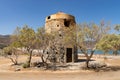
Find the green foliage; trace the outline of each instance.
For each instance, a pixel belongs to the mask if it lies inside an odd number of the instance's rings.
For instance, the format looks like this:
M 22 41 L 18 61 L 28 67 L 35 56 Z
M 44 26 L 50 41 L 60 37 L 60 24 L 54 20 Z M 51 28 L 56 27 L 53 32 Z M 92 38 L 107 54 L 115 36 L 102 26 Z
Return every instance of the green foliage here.
M 21 28 L 17 27 L 14 32 L 11 36 L 11 42 L 10 46 L 16 48 L 21 48 L 22 47 L 22 43 L 20 41 L 20 29 Z
M 31 66 L 28 65 L 31 65 L 27 62 L 22 65 L 23 68 L 27 68 Z
M 106 34 L 107 34 L 108 30 L 109 30 L 109 26 L 106 24 L 104 24 L 103 20 L 100 25 L 94 24 L 96 23 L 86 24 L 88 23 L 80 24 L 79 26 L 79 30 L 77 34 L 78 34 L 77 37 L 78 35 L 77 39 L 78 37 L 78 43 L 82 48 L 82 49 L 86 50 L 85 49 L 87 50 L 89 47 L 89 49 L 93 49 L 97 46 L 95 46 L 100 39 Z
M 117 31 L 118 31 L 119 37 L 120 35 L 120 24 L 116 25 L 114 29 Z
M 77 28 L 74 28 L 78 26 L 76 26 L 72 26 L 68 28 L 63 31 L 61 31 L 61 35 L 65 35 L 61 37 L 63 38 L 61 40 L 64 40 L 62 41 L 63 43 L 64 44 L 74 46 L 76 45 L 77 35 L 76 30 L 77 32 Z
M 17 49 L 10 45 L 10 46 L 4 48 L 3 51 L 3 56 L 4 56 L 9 59 L 11 60 L 11 63 L 12 61 L 14 65 L 17 65 L 18 63 L 18 55 L 20 54 L 17 53 Z
M 86 66 L 88 69 L 89 65 L 88 67 L 89 61 L 94 53 L 95 49 L 96 49 L 96 45 L 105 34 L 107 34 L 107 33 L 109 29 L 109 27 L 106 23 L 105 25 L 103 20 L 100 24 L 101 25 L 98 25 L 94 23 L 86 24 L 88 23 L 81 24 L 78 26 L 77 37 L 77 44 L 79 47 L 79 48 L 84 55 L 85 55 L 87 60 L 86 61 Z M 88 48 L 90 51 L 90 55 L 88 52 Z
M 10 46 L 3 48 L 4 54 L 5 55 L 12 55 L 12 47 Z
M 36 39 L 36 35 L 33 29 L 26 25 L 20 30 L 19 39 L 19 40 L 23 48 L 24 47 L 26 49 L 29 55 L 28 60 L 28 67 L 30 67 L 30 65 L 32 57 L 32 52 L 35 47 Z
M 120 31 L 120 25 L 116 25 L 114 29 L 118 31 Z
M 30 64 L 32 56 L 32 50 L 34 49 L 36 40 L 36 35 L 33 29 L 28 27 L 26 24 L 23 28 L 19 28 L 18 26 L 11 37 L 11 43 L 8 47 L 4 48 L 4 53 L 8 54 L 12 54 L 12 56 L 6 56 L 10 59 L 11 59 L 12 62 L 16 62 L 17 63 L 18 54 L 17 53 L 17 49 L 20 48 L 24 48 L 28 51 L 26 52 L 29 53 L 28 64 L 25 64 L 25 67 L 28 67 L 29 66 L 30 68 Z
M 22 28 L 17 27 L 12 36 L 11 35 L 11 39 L 12 43 L 11 46 L 17 48 L 22 48 L 20 47 L 28 48 L 29 46 L 29 48 L 33 47 L 35 40 L 36 36 L 34 30 L 32 28 L 28 28 L 30 27 L 26 25 Z
M 47 43 L 47 36 L 45 32 L 44 27 L 41 27 L 37 29 L 36 36 L 36 48 L 40 48 L 38 49 L 43 48 L 43 45 L 45 47 Z
M 22 46 L 27 47 L 27 48 L 30 47 L 30 48 L 34 46 L 36 35 L 35 37 L 35 33 L 33 29 L 28 27 L 26 24 L 20 31 L 20 35 L 19 39 L 22 44 Z
M 113 34 L 109 34 L 105 36 L 97 43 L 96 48 L 97 46 L 97 48 L 105 51 L 106 52 L 110 50 L 111 50 L 115 51 L 120 50 L 120 36 L 118 35 Z

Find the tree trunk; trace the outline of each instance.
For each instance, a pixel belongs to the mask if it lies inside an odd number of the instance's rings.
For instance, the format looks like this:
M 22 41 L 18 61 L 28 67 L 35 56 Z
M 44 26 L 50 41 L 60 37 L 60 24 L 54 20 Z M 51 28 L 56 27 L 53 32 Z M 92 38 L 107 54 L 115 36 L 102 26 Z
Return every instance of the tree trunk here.
M 44 63 L 45 62 L 42 54 L 41 57 L 42 63 Z
M 86 66 L 88 69 L 89 67 L 89 62 L 92 57 L 94 53 L 94 50 L 92 50 L 90 55 L 89 57 L 87 53 L 87 55 Z
M 32 66 L 31 65 L 32 53 L 32 51 L 29 52 L 28 63 L 28 67 Z
M 89 57 L 88 53 L 85 52 L 85 49 L 84 51 L 80 45 L 79 48 L 80 48 L 82 53 L 85 55 L 86 59 L 86 67 L 89 68 L 89 62 L 95 51 L 95 49 L 91 50 L 91 53 Z
M 92 50 L 90 56 L 86 53 L 84 53 L 86 57 L 86 67 L 89 68 L 89 62 L 92 57 L 94 53 L 94 50 Z
M 89 61 L 91 60 L 87 59 L 86 62 L 86 67 L 89 68 Z
M 119 54 L 118 53 L 117 50 L 113 51 L 114 56 L 115 55 Z
M 8 58 L 15 64 L 13 65 L 17 65 L 18 64 L 17 60 L 10 57 Z

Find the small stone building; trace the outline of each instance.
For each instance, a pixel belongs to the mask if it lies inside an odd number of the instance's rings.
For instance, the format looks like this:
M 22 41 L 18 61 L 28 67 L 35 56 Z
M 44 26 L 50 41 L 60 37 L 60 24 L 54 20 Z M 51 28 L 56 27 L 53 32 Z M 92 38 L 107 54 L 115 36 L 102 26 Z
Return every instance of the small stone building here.
M 72 26 L 76 27 L 74 26 L 76 26 L 75 17 L 71 15 L 61 12 L 57 12 L 59 13 L 53 14 L 51 15 L 46 17 L 45 24 L 45 29 L 46 33 L 51 33 L 55 31 L 60 31 L 61 29 L 64 30 L 64 27 L 66 29 Z M 73 46 L 69 45 L 65 45 L 65 49 L 63 50 L 65 50 L 65 54 L 64 57 L 65 61 L 63 62 L 73 62 L 77 61 L 78 58 L 77 53 L 77 49 L 76 45 Z M 64 35 L 65 34 L 61 35 L 64 36 Z

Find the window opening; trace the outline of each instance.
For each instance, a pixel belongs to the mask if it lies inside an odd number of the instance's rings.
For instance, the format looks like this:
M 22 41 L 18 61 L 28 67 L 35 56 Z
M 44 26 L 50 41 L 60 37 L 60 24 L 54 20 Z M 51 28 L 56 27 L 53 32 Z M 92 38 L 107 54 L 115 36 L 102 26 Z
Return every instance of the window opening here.
M 59 25 L 56 26 L 59 27 Z
M 46 18 L 50 19 L 52 17 L 49 16 Z
M 65 27 L 69 27 L 70 25 L 70 21 L 67 21 L 65 18 L 64 23 Z

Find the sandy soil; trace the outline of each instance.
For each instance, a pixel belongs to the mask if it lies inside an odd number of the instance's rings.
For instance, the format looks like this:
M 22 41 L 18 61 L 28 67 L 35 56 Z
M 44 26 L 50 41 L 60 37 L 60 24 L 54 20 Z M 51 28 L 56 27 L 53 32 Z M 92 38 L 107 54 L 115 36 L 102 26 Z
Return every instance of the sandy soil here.
M 8 58 L 7 60 L 6 58 L 0 57 L 0 80 L 120 80 L 120 71 L 116 71 L 104 72 L 96 72 L 84 70 L 66 71 L 32 71 L 34 70 L 20 71 L 16 72 L 13 70 L 11 70 L 11 63 Z M 107 59 L 104 59 L 102 55 L 102 57 L 96 57 L 96 55 L 93 59 L 98 61 L 105 62 L 110 65 L 113 65 L 120 66 L 120 55 L 119 57 L 117 56 L 118 57 L 114 56 L 115 57 L 108 56 Z M 27 58 L 22 56 L 21 56 L 19 61 L 22 62 Z M 36 61 L 40 59 L 38 57 L 34 57 L 33 61 L 35 61 L 36 59 Z M 81 58 L 80 56 L 79 58 Z
M 96 72 L 92 73 L 75 72 L 73 73 L 74 72 L 64 73 L 66 72 L 62 73 L 50 72 L 28 72 L 30 73 L 26 72 L 22 73 L 18 72 L 14 72 L 8 73 L 10 72 L 4 73 L 0 73 L 0 80 L 120 80 L 120 76 L 119 75 L 120 71 L 116 71 L 118 72 L 104 72 L 94 73 Z

